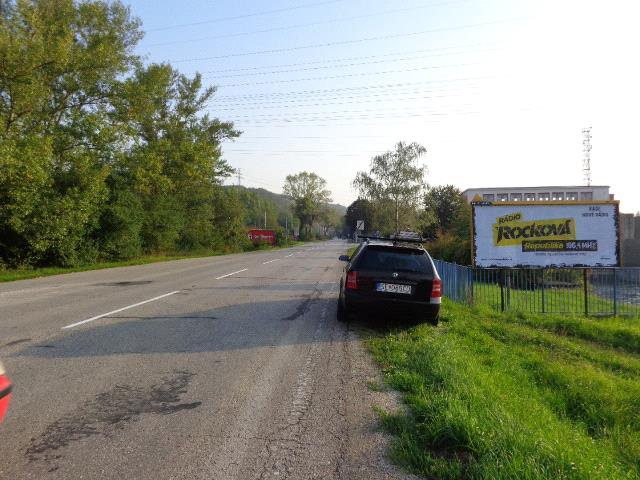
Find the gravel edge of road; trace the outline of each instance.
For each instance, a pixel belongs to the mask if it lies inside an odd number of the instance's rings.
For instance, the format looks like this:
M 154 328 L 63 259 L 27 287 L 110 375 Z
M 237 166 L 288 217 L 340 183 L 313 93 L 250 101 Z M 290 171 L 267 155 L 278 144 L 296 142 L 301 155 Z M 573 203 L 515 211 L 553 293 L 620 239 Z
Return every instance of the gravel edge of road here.
M 371 461 L 378 468 L 385 472 L 386 478 L 409 480 L 423 480 L 423 478 L 410 473 L 392 462 L 389 456 L 393 435 L 384 430 L 376 409 L 380 409 L 386 412 L 406 412 L 408 407 L 403 403 L 401 393 L 385 386 L 384 379 L 384 374 L 365 344 L 367 338 L 364 334 L 349 326 L 347 331 L 348 359 L 350 366 L 349 371 L 353 381 L 351 383 L 352 393 L 347 397 L 353 402 L 360 402 L 370 411 L 365 413 L 364 421 L 374 425 L 374 429 L 368 437 L 373 444 L 371 448 L 361 454 L 369 454 Z M 378 385 L 382 388 L 374 388 Z

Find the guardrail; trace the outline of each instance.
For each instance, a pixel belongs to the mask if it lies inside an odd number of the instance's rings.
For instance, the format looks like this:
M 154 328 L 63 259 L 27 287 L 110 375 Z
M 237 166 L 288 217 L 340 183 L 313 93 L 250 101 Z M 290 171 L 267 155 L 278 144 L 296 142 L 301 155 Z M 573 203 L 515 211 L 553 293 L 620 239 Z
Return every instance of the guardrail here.
M 497 269 L 475 268 L 438 260 L 434 260 L 443 282 L 444 295 L 455 301 L 473 305 L 487 305 L 500 311 L 520 311 L 534 313 L 557 313 L 580 314 L 594 316 L 630 316 L 640 318 L 640 268 L 549 269 Z

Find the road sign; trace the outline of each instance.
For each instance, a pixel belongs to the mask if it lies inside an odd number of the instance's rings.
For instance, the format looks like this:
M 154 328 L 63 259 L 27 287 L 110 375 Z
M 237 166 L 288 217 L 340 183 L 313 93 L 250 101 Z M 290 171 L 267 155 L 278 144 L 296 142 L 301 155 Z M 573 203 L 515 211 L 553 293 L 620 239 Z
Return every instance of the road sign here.
M 364 231 L 365 226 L 364 224 L 364 220 L 357 220 L 356 226 L 356 230 L 359 231 Z

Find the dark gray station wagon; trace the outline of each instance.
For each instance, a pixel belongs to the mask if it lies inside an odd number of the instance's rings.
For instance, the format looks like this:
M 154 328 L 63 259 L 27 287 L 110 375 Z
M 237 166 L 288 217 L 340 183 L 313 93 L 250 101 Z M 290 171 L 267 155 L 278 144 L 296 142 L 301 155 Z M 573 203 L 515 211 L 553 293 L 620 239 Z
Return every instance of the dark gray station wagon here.
M 431 257 L 419 242 L 385 239 L 369 239 L 360 245 L 351 257 L 344 255 L 339 258 L 346 263 L 340 282 L 337 316 L 339 321 L 347 321 L 351 313 L 381 313 L 387 315 L 395 315 L 410 316 L 415 319 L 437 325 L 439 316 L 442 291 L 442 283 Z

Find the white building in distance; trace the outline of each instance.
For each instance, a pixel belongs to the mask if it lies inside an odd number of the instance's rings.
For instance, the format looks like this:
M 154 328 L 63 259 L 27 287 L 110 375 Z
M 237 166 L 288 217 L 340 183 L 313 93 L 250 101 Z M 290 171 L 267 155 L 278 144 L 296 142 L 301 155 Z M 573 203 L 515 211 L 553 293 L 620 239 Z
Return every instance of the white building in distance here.
M 609 193 L 610 186 L 542 186 L 538 187 L 514 187 L 482 188 L 471 188 L 464 191 L 463 194 L 469 203 L 475 200 L 495 202 L 565 201 L 614 200 L 614 195 Z

